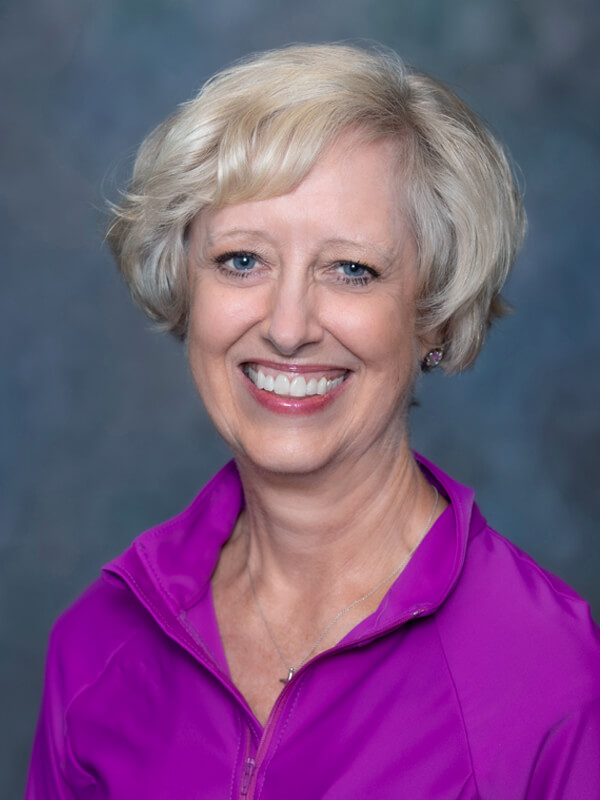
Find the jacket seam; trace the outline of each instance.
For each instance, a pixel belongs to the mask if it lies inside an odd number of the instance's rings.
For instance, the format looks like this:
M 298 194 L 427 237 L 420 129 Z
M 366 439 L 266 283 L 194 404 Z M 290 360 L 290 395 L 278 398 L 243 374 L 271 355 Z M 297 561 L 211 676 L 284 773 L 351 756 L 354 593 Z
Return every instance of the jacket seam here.
M 600 696 L 594 696 L 594 697 L 570 710 L 565 714 L 553 725 L 546 732 L 540 742 L 531 770 L 527 784 L 525 798 L 529 797 L 532 782 L 535 776 L 536 771 L 545 747 L 549 739 L 553 733 L 571 717 L 576 714 L 580 714 L 589 706 L 600 701 Z
M 164 584 L 161 577 L 150 560 L 147 549 L 142 541 L 138 541 L 139 548 L 143 553 L 144 557 L 144 561 L 158 585 L 163 594 L 170 600 L 174 608 L 178 607 L 177 601 Z
M 185 609 L 177 617 L 177 618 L 197 644 L 201 647 L 207 656 L 209 657 L 216 667 L 218 667 L 218 661 L 202 637 L 195 628 L 189 621 Z
M 136 579 L 126 567 L 121 567 L 121 569 L 133 585 L 150 608 L 155 617 L 167 628 L 170 630 L 172 626 L 171 622 L 161 613 L 154 602 L 150 598 L 148 594 L 144 590 Z
M 440 644 L 441 651 L 447 671 L 453 690 L 457 706 L 459 711 L 470 763 L 473 779 L 478 797 L 481 797 L 477 779 L 473 756 L 469 735 L 464 713 L 460 699 L 460 696 L 455 682 L 454 677 L 444 646 L 437 615 L 433 614 L 433 619 L 438 640 Z
M 470 527 L 467 537 L 467 548 L 470 543 L 477 537 L 487 530 L 493 530 L 488 523 L 486 519 L 482 517 L 480 525 L 477 527 Z
M 100 670 L 96 675 L 93 680 L 87 682 L 79 688 L 71 698 L 64 710 L 63 715 L 65 746 L 65 750 L 71 760 L 79 771 L 86 776 L 96 785 L 97 783 L 96 779 L 81 766 L 72 749 L 69 729 L 68 716 L 75 702 L 86 692 L 96 685 L 102 677 L 118 653 L 138 634 L 134 631 L 111 651 Z
M 80 773 L 88 779 L 89 783 L 95 786 L 97 785 L 97 779 L 82 767 L 74 753 L 72 747 L 69 734 L 67 728 L 67 723 L 65 718 L 65 764 L 60 763 L 60 771 L 66 784 L 69 786 L 70 791 L 74 793 L 72 783 L 66 773 L 66 760 L 68 758 L 78 771 Z
M 588 605 L 584 599 L 575 593 L 565 592 L 550 579 L 548 572 L 526 554 L 516 545 L 490 526 L 487 526 L 487 530 L 492 536 L 496 540 L 505 546 L 506 549 L 516 558 L 543 579 L 546 584 L 552 592 L 571 602 L 578 601 Z

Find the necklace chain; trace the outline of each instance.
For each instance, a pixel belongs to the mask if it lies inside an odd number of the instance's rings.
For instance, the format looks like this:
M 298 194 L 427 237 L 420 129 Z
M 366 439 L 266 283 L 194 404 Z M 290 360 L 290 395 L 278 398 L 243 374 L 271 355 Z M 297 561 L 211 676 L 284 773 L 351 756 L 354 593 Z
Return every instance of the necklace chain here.
M 283 684 L 288 683 L 300 667 L 308 661 L 326 635 L 332 628 L 344 615 L 376 593 L 379 589 L 402 571 L 429 530 L 431 525 L 438 505 L 439 495 L 437 489 L 433 487 L 435 494 L 434 504 L 425 527 L 414 548 L 410 551 L 399 565 L 386 577 L 378 583 L 364 595 L 337 613 L 329 623 L 303 658 L 296 666 L 290 665 L 284 656 L 264 613 L 257 594 L 249 564 L 249 541 L 246 535 L 246 565 L 251 591 L 258 611 L 267 632 L 281 660 L 288 672 L 287 678 L 279 679 Z

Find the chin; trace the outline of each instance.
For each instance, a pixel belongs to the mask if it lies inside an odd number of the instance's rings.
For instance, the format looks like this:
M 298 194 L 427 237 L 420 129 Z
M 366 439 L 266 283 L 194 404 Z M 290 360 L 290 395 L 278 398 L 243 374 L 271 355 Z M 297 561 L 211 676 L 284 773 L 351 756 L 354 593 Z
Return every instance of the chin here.
M 292 443 L 283 443 L 279 441 L 276 446 L 255 448 L 245 448 L 240 451 L 234 450 L 235 456 L 249 468 L 253 468 L 262 472 L 282 475 L 299 476 L 312 474 L 322 469 L 333 461 L 333 453 L 315 452 L 315 448 L 308 448 L 304 442 L 302 446 Z

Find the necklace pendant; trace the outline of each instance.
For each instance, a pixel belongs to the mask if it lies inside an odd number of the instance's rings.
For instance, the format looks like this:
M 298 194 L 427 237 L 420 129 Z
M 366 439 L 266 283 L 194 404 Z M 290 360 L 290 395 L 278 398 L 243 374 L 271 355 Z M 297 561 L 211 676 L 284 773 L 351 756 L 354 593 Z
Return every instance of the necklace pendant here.
M 292 667 L 289 667 L 289 672 L 287 678 L 278 679 L 280 683 L 286 684 L 290 682 L 296 670 Z

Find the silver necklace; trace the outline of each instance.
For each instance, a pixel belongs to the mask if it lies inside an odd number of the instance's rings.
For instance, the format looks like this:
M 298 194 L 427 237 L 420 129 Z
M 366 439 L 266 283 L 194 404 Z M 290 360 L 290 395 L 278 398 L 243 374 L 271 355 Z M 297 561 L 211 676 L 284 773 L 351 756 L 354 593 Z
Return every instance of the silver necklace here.
M 289 664 L 283 654 L 267 620 L 257 595 L 249 563 L 249 543 L 248 536 L 246 536 L 246 565 L 252 594 L 258 611 L 267 632 L 281 660 L 288 672 L 287 677 L 278 680 L 285 685 L 290 681 L 298 670 L 308 661 L 324 638 L 334 625 L 348 612 L 375 594 L 378 590 L 401 572 L 405 567 L 431 526 L 438 505 L 439 495 L 437 489 L 433 487 L 435 494 L 434 504 L 425 527 L 414 548 L 410 551 L 399 565 L 386 577 L 378 583 L 364 595 L 350 604 L 335 615 L 300 662 L 295 667 Z

